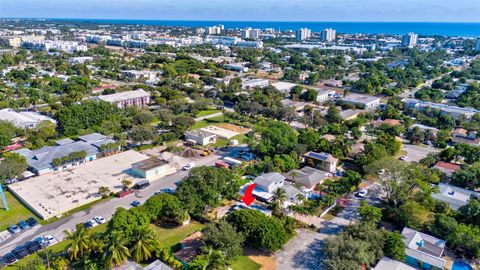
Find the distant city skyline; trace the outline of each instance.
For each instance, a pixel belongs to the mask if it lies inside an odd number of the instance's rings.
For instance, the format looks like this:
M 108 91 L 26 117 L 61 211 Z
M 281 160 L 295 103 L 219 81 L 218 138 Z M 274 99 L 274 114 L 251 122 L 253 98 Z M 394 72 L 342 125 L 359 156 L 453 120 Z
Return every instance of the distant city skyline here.
M 139 0 L 133 1 L 123 0 L 0 0 L 0 17 L 19 18 L 70 18 L 105 19 L 182 20 L 214 20 L 237 21 L 300 21 L 365 22 L 480 22 L 480 0 L 460 0 L 456 1 L 446 0 L 365 0 L 361 1 L 347 0 L 236 0 L 215 0 L 205 1 L 183 0 Z

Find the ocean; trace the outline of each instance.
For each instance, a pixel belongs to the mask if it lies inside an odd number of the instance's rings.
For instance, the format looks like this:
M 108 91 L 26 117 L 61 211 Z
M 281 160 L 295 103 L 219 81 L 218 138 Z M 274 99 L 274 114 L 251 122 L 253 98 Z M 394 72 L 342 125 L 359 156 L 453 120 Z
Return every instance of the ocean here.
M 52 21 L 65 21 L 84 22 L 106 24 L 138 24 L 168 26 L 205 27 L 222 24 L 229 29 L 250 27 L 257 28 L 273 28 L 277 30 L 295 30 L 304 27 L 312 29 L 315 33 L 327 28 L 337 29 L 337 33 L 355 33 L 378 34 L 404 34 L 410 32 L 414 32 L 423 35 L 463 36 L 468 37 L 480 37 L 480 23 L 463 23 L 437 22 L 433 23 L 413 22 L 282 22 L 252 21 L 200 21 L 178 20 L 124 20 L 102 19 L 48 19 Z

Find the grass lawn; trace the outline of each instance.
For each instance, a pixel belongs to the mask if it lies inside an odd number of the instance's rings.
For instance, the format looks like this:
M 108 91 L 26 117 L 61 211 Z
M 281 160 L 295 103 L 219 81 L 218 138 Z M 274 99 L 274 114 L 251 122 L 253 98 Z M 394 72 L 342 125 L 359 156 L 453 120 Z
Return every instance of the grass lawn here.
M 198 121 L 191 127 L 191 130 L 202 128 L 213 124 L 223 123 L 224 121 L 224 116 L 222 115 L 223 116 L 219 116 L 211 118 Z
M 43 222 L 37 217 L 11 193 L 5 190 L 6 197 L 9 208 L 8 212 L 4 207 L 3 202 L 0 202 L 1 207 L 0 210 L 0 231 L 7 229 L 10 224 L 17 224 L 19 221 L 28 219 L 30 217 L 36 218 L 38 222 Z
M 261 265 L 255 262 L 248 257 L 246 256 L 238 256 L 233 262 L 232 260 L 231 268 L 234 270 L 257 270 L 261 268 Z
M 150 225 L 157 233 L 159 239 L 162 244 L 169 247 L 173 247 L 174 246 L 185 238 L 197 231 L 202 230 L 206 225 L 193 221 L 191 223 L 185 226 L 173 228 L 163 228 L 152 224 Z
M 208 110 L 203 110 L 198 112 L 196 115 L 196 117 L 202 117 L 213 114 L 219 112 L 220 112 L 220 110 L 210 109 L 206 109 Z

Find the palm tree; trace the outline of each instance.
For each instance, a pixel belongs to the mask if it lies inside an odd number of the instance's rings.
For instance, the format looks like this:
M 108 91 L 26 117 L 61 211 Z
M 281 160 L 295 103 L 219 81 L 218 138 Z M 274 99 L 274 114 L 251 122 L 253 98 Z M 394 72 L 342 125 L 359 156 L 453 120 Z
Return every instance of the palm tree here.
M 125 246 L 126 240 L 121 233 L 117 231 L 113 231 L 107 238 L 106 248 L 104 252 L 103 258 L 105 261 L 107 267 L 110 268 L 116 265 L 123 264 L 121 263 L 125 262 L 130 255 L 129 249 Z
M 77 260 L 79 257 L 82 258 L 88 253 L 89 249 L 89 238 L 83 225 L 81 224 L 77 224 L 76 229 L 76 230 L 73 234 L 69 231 L 64 231 L 67 235 L 67 240 L 71 241 L 68 248 L 71 260 Z
M 306 198 L 305 197 L 302 193 L 298 193 L 296 196 L 296 200 L 300 203 L 304 202 Z
M 133 246 L 129 249 L 133 259 L 137 262 L 142 262 L 147 260 L 152 257 L 152 253 L 156 248 L 158 244 L 156 240 L 157 237 L 155 231 L 149 227 L 145 226 L 134 230 L 132 238 Z
M 273 193 L 273 199 L 272 204 L 273 202 L 274 209 L 280 209 L 282 206 L 283 208 L 284 203 L 287 199 L 286 193 L 284 189 L 280 188 L 277 188 Z

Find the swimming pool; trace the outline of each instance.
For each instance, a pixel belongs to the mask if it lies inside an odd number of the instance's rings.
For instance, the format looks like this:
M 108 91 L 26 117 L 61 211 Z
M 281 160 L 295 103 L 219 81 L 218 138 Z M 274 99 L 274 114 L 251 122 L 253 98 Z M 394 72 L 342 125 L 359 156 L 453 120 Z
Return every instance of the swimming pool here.
M 463 261 L 455 261 L 452 266 L 451 270 L 473 270 L 473 268 L 467 263 Z

